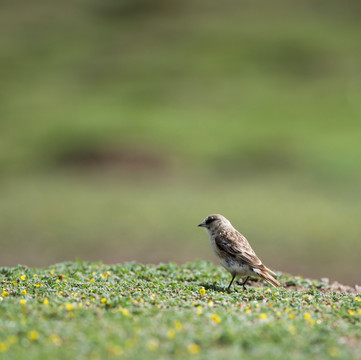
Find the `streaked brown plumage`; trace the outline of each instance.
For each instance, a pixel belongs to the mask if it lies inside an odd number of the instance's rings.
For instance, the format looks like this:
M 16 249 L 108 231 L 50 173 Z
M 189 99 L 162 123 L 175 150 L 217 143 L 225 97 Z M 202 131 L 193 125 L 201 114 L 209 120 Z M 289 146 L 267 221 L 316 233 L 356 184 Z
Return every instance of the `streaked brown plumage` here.
M 198 225 L 205 228 L 209 235 L 212 248 L 222 264 L 232 275 L 232 279 L 227 289 L 229 291 L 233 281 L 236 276 L 248 276 L 242 283 L 237 282 L 238 284 L 243 285 L 244 289 L 249 276 L 256 276 L 260 277 L 275 287 L 278 287 L 282 285 L 272 276 L 276 276 L 276 274 L 265 266 L 257 256 L 249 244 L 246 238 L 234 228 L 230 222 L 223 216 L 219 214 L 213 214 L 206 217 L 203 222 Z

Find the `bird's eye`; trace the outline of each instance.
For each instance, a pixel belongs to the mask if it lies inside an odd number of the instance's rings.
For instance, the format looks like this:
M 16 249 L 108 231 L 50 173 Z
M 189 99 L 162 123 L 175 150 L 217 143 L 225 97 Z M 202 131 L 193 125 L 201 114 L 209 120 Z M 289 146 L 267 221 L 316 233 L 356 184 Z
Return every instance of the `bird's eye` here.
M 217 219 L 215 218 L 210 218 L 208 219 L 207 219 L 205 223 L 207 224 L 205 225 L 208 225 Z

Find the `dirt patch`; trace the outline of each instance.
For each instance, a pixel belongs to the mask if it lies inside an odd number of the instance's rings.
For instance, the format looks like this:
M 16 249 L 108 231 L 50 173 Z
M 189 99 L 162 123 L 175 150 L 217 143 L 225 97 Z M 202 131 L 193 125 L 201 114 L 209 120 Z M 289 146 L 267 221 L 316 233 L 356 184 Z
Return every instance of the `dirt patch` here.
M 356 294 L 361 294 L 361 286 L 357 285 L 353 286 L 344 285 L 337 282 L 332 282 L 334 283 L 324 285 L 324 284 L 320 285 L 316 285 L 310 284 L 310 286 L 296 285 L 292 282 L 292 283 L 287 282 L 283 283 L 281 281 L 283 288 L 288 290 L 301 291 L 307 291 L 315 287 L 319 291 L 325 293 L 333 292 L 342 293 L 353 294 L 358 295 Z M 266 284 L 261 281 L 249 280 L 247 284 L 253 286 L 266 286 Z
M 352 287 L 347 285 L 343 285 L 337 282 L 333 282 L 333 283 L 324 288 L 323 287 L 317 288 L 322 292 L 334 292 L 343 293 L 356 294 L 360 294 L 361 292 L 361 287 L 358 285 L 356 285 Z

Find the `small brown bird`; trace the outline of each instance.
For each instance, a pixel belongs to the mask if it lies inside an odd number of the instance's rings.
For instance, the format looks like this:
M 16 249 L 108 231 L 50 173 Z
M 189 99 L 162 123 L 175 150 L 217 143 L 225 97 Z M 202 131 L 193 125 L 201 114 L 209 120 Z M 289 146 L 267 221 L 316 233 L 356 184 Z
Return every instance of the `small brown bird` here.
M 210 237 L 210 242 L 213 249 L 220 261 L 223 267 L 231 273 L 232 279 L 227 289 L 228 293 L 236 276 L 248 276 L 243 282 L 236 282 L 246 290 L 245 286 L 250 276 L 256 276 L 260 277 L 275 287 L 278 287 L 282 285 L 272 276 L 276 276 L 276 274 L 266 267 L 257 256 L 249 244 L 246 238 L 233 227 L 229 220 L 219 214 L 213 214 L 206 217 L 203 222 L 198 225 L 205 228 Z

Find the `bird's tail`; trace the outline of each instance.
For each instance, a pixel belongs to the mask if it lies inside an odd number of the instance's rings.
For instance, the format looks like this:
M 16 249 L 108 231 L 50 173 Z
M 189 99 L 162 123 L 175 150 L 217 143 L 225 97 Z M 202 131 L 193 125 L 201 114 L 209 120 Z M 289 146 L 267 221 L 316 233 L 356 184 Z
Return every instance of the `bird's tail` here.
M 267 282 L 273 286 L 276 287 L 281 287 L 281 285 L 271 274 L 277 275 L 271 271 L 267 268 L 265 270 L 255 269 L 254 270 L 255 272 Z
M 270 273 L 273 277 L 277 277 L 277 274 L 275 273 L 271 270 L 265 266 L 267 272 Z
M 281 285 L 274 277 L 267 272 L 263 271 L 260 274 L 261 277 L 267 282 L 272 285 L 276 287 L 280 287 Z

